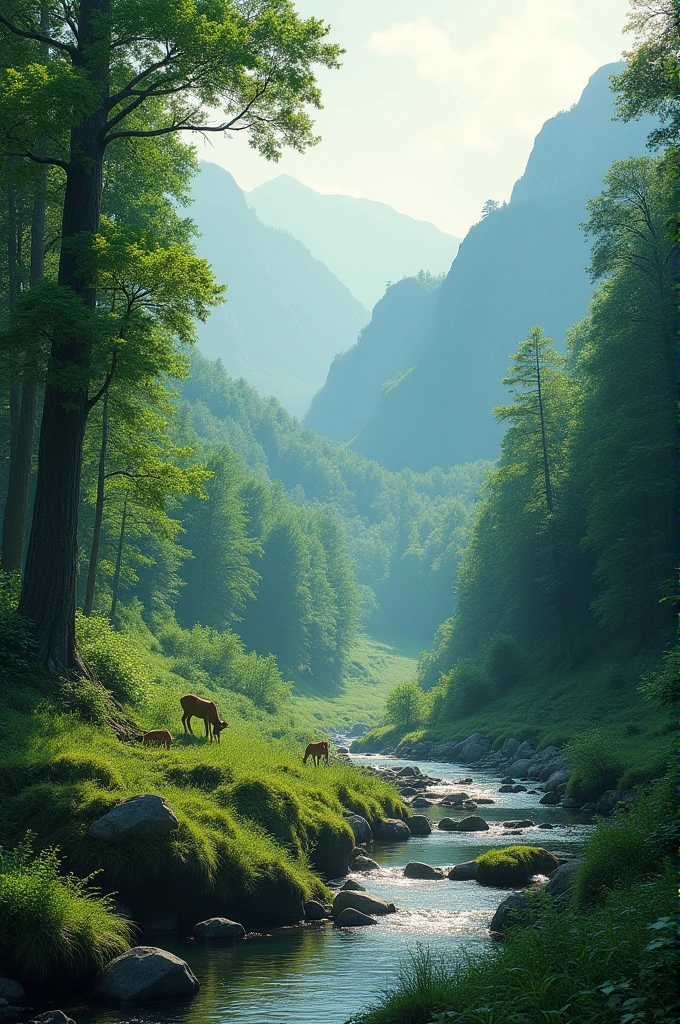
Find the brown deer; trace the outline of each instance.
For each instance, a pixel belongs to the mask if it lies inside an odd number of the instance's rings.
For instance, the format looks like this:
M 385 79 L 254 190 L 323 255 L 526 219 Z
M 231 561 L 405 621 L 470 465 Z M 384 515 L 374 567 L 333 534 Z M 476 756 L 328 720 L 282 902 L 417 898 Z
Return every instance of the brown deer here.
M 163 746 L 167 749 L 169 749 L 172 743 L 172 737 L 169 731 L 165 729 L 148 731 L 142 733 L 142 744 L 150 744 L 159 746 Z
M 308 758 L 311 756 L 314 763 L 317 767 L 323 758 L 326 765 L 328 765 L 329 759 L 329 744 L 326 740 L 316 743 L 309 743 L 306 748 L 302 764 L 306 764 Z
M 215 703 L 192 694 L 181 696 L 180 701 L 183 711 L 182 723 L 184 727 L 184 731 L 194 735 L 191 726 L 191 718 L 196 717 L 203 720 L 205 726 L 206 740 L 216 738 L 218 743 L 220 742 L 220 734 L 229 724 L 225 721 L 220 720 Z

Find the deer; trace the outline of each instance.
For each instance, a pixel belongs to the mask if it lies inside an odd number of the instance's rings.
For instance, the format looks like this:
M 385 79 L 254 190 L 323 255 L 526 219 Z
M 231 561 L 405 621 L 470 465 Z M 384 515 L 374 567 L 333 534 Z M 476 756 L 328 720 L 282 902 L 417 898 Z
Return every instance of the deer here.
M 203 720 L 205 727 L 206 740 L 216 738 L 218 743 L 220 742 L 220 734 L 229 724 L 225 721 L 220 720 L 215 703 L 192 694 L 181 696 L 180 701 L 183 711 L 182 723 L 184 727 L 184 731 L 194 735 L 191 726 L 191 718 L 196 717 Z
M 165 729 L 148 731 L 142 733 L 142 743 L 145 745 L 149 744 L 159 746 L 163 746 L 167 749 L 169 749 L 172 743 L 172 737 L 169 731 Z
M 329 758 L 329 743 L 325 741 L 315 743 L 313 742 L 307 745 L 303 759 L 303 764 L 306 764 L 308 758 L 311 756 L 315 766 L 318 766 L 323 759 L 328 766 Z

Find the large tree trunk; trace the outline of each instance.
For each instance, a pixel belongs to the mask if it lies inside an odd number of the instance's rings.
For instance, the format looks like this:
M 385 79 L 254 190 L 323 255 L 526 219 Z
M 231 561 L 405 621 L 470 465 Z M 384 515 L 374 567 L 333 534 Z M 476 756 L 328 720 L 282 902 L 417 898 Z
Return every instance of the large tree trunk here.
M 108 404 L 109 398 L 107 390 L 103 398 L 102 421 L 102 433 L 98 469 L 95 515 L 84 606 L 83 611 L 86 616 L 90 616 L 93 609 L 96 580 L 96 574 L 100 545 L 103 516 L 105 484 L 105 472 L 108 437 Z
M 40 435 L 37 482 L 33 516 L 19 609 L 20 613 L 33 622 L 39 662 L 58 673 L 69 674 L 85 670 L 75 644 L 76 587 L 78 568 L 78 516 L 83 443 L 89 406 L 86 378 L 90 362 L 90 348 L 85 338 L 66 335 L 53 340 Z M 102 36 L 109 32 L 108 0 L 80 0 L 79 47 L 74 63 L 86 72 L 91 83 L 97 87 L 102 100 L 100 108 L 82 119 L 71 135 L 71 148 L 62 221 L 59 284 L 73 289 L 87 306 L 94 307 L 95 293 L 78 274 L 77 254 L 68 243 L 75 235 L 98 232 L 100 220 L 104 152 L 105 102 L 108 96 L 109 62 L 107 38 Z M 85 378 L 67 391 L 53 373 L 66 366 L 72 380 L 80 370 Z
M 2 567 L 7 571 L 21 570 L 23 559 L 37 406 L 37 386 L 34 381 L 25 380 L 15 398 L 16 433 L 10 456 L 8 488 L 3 520 Z M 46 219 L 46 168 L 41 168 L 32 213 L 31 234 L 30 281 L 31 287 L 44 276 L 45 227 Z

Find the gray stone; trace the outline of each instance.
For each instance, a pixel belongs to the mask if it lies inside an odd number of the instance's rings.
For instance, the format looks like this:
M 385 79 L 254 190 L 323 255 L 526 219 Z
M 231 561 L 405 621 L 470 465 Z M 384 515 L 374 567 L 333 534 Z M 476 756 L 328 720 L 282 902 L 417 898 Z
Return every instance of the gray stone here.
M 583 862 L 583 858 L 576 858 L 568 862 L 559 866 L 552 874 L 544 890 L 548 896 L 561 897 L 567 895 L 571 890 L 574 884 L 576 876 L 580 866 Z
M 31 1018 L 30 1024 L 74 1024 L 73 1019 L 68 1016 L 61 1010 L 50 1010 Z
M 563 796 L 560 801 L 560 805 L 565 809 L 574 810 L 580 807 L 580 803 L 576 800 L 569 796 Z
M 128 798 L 91 824 L 88 830 L 89 836 L 110 844 L 117 844 L 136 839 L 165 837 L 178 827 L 178 820 L 170 807 L 160 796 L 148 794 Z
M 352 830 L 356 843 L 370 843 L 373 839 L 372 831 L 368 822 L 365 818 L 357 814 L 353 813 L 346 816 L 345 820 Z
M 411 802 L 411 807 L 429 807 L 433 806 L 433 802 L 422 796 L 416 796 Z
M 371 871 L 379 869 L 380 865 L 373 859 L 365 855 L 358 855 L 351 863 L 351 868 L 355 871 Z
M 105 968 L 95 990 L 102 997 L 113 1002 L 140 1001 L 153 1000 L 195 995 L 199 988 L 198 981 L 188 965 L 178 957 L 167 951 L 154 947 L 138 946 L 116 958 Z
M 555 827 L 551 824 L 546 822 L 538 824 L 538 829 L 545 830 L 551 830 Z
M 513 786 L 515 783 L 515 779 L 509 776 L 505 777 L 501 779 L 501 784 L 504 785 L 508 785 Z
M 559 771 L 565 771 L 565 764 L 562 758 L 556 758 L 549 761 L 541 766 L 541 767 L 538 777 L 540 781 L 545 782 L 554 774 Z
M 519 784 L 515 784 L 512 788 L 513 793 L 516 793 L 527 792 L 527 787 L 524 786 Z
M 394 905 L 388 903 L 380 898 L 366 892 L 344 890 L 337 893 L 333 902 L 332 913 L 335 918 L 348 907 L 363 913 L 381 916 L 394 912 Z
M 375 838 L 381 841 L 387 842 L 404 841 L 409 839 L 411 834 L 405 822 L 399 819 L 382 819 L 375 828 Z
M 173 911 L 161 911 L 141 919 L 140 923 L 142 930 L 145 934 L 172 934 L 177 932 L 179 925 L 177 914 Z
M 509 768 L 509 774 L 518 778 L 525 776 L 529 767 L 529 759 L 517 759 Z
M 366 891 L 364 886 L 358 882 L 352 879 L 347 879 L 339 891 Z
M 406 797 L 416 796 L 419 794 L 419 790 L 413 786 L 407 786 L 400 789 L 400 795 Z
M 339 746 L 336 751 L 338 755 L 348 755 L 350 752 L 348 747 L 344 746 Z
M 489 739 L 478 732 L 470 736 L 465 740 L 455 746 L 452 752 L 452 756 L 455 761 L 465 764 L 471 764 L 479 760 L 489 753 L 491 745 Z
M 456 806 L 462 805 L 466 801 L 470 799 L 470 795 L 465 792 L 453 792 L 455 793 L 448 794 L 442 799 L 441 803 L 445 805 Z
M 503 827 L 508 828 L 524 828 L 533 827 L 535 823 L 529 819 L 519 819 L 517 820 L 508 820 L 502 822 Z
M 490 931 L 503 935 L 510 927 L 525 925 L 530 919 L 530 900 L 523 891 L 510 893 L 499 905 L 490 923 Z
M 480 805 L 488 805 L 493 804 L 497 801 L 491 798 L 482 798 L 476 797 L 476 803 Z
M 424 862 L 408 862 L 404 869 L 404 877 L 416 879 L 440 879 L 444 878 L 444 874 L 441 868 L 433 867 Z
M 489 829 L 488 823 L 480 817 L 475 815 L 471 815 L 462 819 L 458 824 L 456 830 L 461 832 L 484 831 Z
M 227 918 L 221 917 L 213 917 L 197 923 L 193 929 L 193 933 L 196 938 L 207 940 L 216 940 L 237 939 L 244 938 L 246 933 L 244 926 Z M 320 905 L 323 912 L 323 907 L 319 904 Z
M 398 778 L 403 778 L 407 776 L 413 776 L 417 774 L 416 769 L 412 766 L 408 765 L 398 770 L 396 774 Z
M 538 745 L 532 740 L 525 740 L 520 745 L 515 753 L 516 760 L 529 759 L 533 757 L 536 751 Z
M 473 860 L 453 866 L 449 871 L 447 877 L 451 880 L 461 880 L 459 881 L 475 880 L 477 876 L 477 862 Z
M 318 901 L 314 900 L 309 900 L 304 903 L 304 915 L 306 920 L 311 921 L 319 921 L 326 918 L 327 914 L 325 906 Z
M 553 773 L 545 782 L 545 788 L 547 792 L 556 791 L 568 782 L 571 774 L 566 770 L 560 770 Z
M 514 738 L 509 738 L 504 741 L 500 752 L 504 758 L 508 759 L 514 756 L 519 748 L 520 742 Z
M 604 816 L 610 815 L 618 804 L 634 803 L 637 799 L 636 794 L 615 790 L 608 790 L 599 799 L 596 806 L 597 814 Z
M 26 993 L 22 985 L 18 982 L 12 979 L 5 977 L 0 977 L 0 997 L 4 998 L 11 1005 L 18 1005 L 26 1002 Z
M 455 820 L 449 817 L 443 817 L 438 823 L 438 829 L 445 831 L 457 831 L 459 823 Z
M 560 803 L 560 798 L 557 792 L 552 791 L 547 793 L 539 799 L 539 804 L 552 806 Z
M 514 791 L 514 784 L 506 784 L 501 785 L 499 789 L 499 793 L 510 793 Z
M 426 836 L 431 834 L 432 828 L 430 821 L 425 815 L 416 814 L 408 818 L 406 823 L 411 835 L 418 836 Z
M 353 908 L 348 907 L 339 914 L 333 923 L 336 928 L 353 927 L 358 927 L 372 925 L 376 925 L 377 921 L 372 917 Z

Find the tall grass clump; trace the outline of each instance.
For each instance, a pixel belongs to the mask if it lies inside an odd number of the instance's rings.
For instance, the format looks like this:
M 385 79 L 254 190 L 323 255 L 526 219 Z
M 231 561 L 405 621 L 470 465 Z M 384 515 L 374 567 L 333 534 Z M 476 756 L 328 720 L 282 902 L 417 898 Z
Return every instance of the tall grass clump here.
M 98 616 L 84 616 L 79 612 L 76 616 L 76 636 L 78 645 L 86 660 L 95 671 L 98 678 L 104 687 L 120 702 L 126 704 L 137 704 L 145 698 L 147 688 L 143 663 L 130 640 L 127 636 L 114 630 L 108 620 Z
M 126 922 L 112 913 L 109 899 L 97 895 L 88 880 L 60 874 L 58 851 L 50 848 L 33 855 L 29 837 L 11 852 L 0 848 L 0 961 L 7 972 L 31 988 L 65 989 L 93 978 L 109 961 L 129 948 L 130 930 Z
M 572 772 L 568 787 L 569 796 L 585 800 L 597 798 L 606 790 L 615 788 L 618 780 L 625 770 L 626 765 L 608 737 L 597 727 L 575 735 L 566 746 L 565 755 L 572 768 Z

